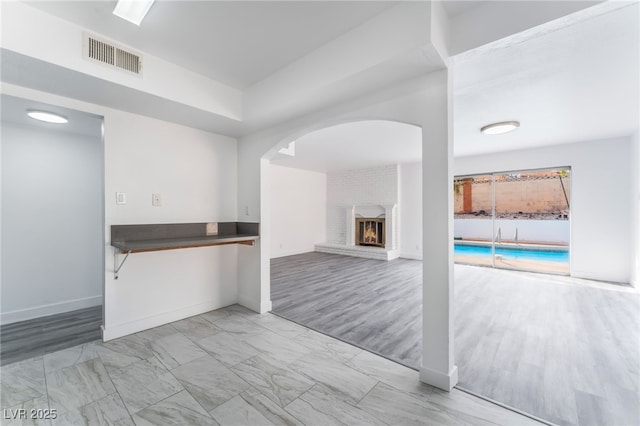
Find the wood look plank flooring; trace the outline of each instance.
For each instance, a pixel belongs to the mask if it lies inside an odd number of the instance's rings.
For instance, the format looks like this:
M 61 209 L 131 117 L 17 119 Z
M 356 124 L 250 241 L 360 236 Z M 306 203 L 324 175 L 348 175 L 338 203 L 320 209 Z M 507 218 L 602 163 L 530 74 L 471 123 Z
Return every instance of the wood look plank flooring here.
M 560 425 L 640 425 L 640 295 L 632 288 L 569 278 L 461 265 L 455 265 L 455 357 L 459 372 L 459 387 Z M 388 262 L 317 253 L 308 253 L 271 260 L 273 313 L 415 368 L 421 365 L 421 310 L 422 262 L 402 259 Z
M 400 259 L 389 262 L 322 253 L 309 253 L 302 255 L 273 259 L 271 266 L 271 294 L 273 305 L 273 312 L 286 318 L 400 362 L 413 368 L 421 364 L 421 340 L 415 338 L 422 334 L 422 301 L 421 292 L 422 262 Z
M 101 339 L 102 311 L 102 305 L 35 319 L 2 325 L 0 329 L 0 365 L 3 365 L 53 352 L 99 339 Z

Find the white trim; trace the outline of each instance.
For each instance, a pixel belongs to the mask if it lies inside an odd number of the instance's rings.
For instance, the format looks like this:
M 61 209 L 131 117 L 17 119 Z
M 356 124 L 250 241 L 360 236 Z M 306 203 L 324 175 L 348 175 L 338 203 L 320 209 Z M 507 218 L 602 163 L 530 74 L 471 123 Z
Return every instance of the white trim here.
M 237 303 L 255 312 L 262 314 L 268 312 L 272 311 L 272 301 L 270 300 L 261 301 L 259 306 L 256 306 L 252 298 L 241 294 L 239 294 Z
M 349 256 L 386 261 L 397 259 L 400 254 L 399 250 L 365 246 L 348 246 L 341 244 L 322 243 L 320 244 L 315 244 L 315 252 L 334 254 Z
M 273 254 L 275 250 L 271 250 L 271 259 L 279 258 L 284 257 L 296 255 L 300 254 L 311 253 L 315 251 L 314 245 L 311 246 L 303 249 L 286 250 L 284 251 L 277 251 L 276 249 L 277 254 Z
M 103 296 L 101 295 L 50 304 L 19 310 L 0 313 L 0 323 L 4 325 L 5 324 L 28 320 L 36 318 L 63 313 L 75 310 L 87 308 L 95 306 L 102 305 L 103 301 Z
M 255 312 L 259 312 L 259 306 L 256 305 L 251 297 L 242 294 L 238 294 L 238 299 L 237 303 Z
M 420 378 L 420 381 L 427 384 L 449 392 L 456 385 L 458 381 L 458 370 L 455 364 L 451 370 L 448 374 L 444 374 L 441 372 L 429 369 L 425 367 L 421 367 L 419 374 Z
M 220 305 L 219 302 L 210 301 L 201 303 L 183 308 L 159 314 L 133 321 L 112 326 L 106 328 L 102 327 L 103 337 L 103 341 L 108 341 L 120 337 L 156 327 L 221 308 L 228 305 Z
M 588 272 L 573 269 L 569 272 L 571 277 L 584 279 L 611 283 L 618 284 L 630 284 L 629 276 L 613 276 L 610 274 L 602 274 L 598 272 L 594 273 L 594 271 Z
M 423 256 L 422 253 L 409 253 L 401 252 L 399 257 L 401 258 L 417 260 L 423 260 Z
M 259 313 L 262 314 L 269 312 L 272 310 L 272 301 L 270 300 L 266 301 L 262 301 L 261 304 L 261 309 Z

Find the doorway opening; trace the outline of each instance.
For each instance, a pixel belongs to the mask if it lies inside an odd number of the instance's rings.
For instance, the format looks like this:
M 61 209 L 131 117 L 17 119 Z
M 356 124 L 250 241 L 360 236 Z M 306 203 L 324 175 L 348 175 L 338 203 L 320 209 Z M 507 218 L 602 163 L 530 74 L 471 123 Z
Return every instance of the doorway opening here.
M 454 181 L 454 261 L 458 263 L 516 270 L 564 275 L 570 275 L 569 261 L 571 172 L 570 166 L 550 169 L 515 171 L 463 176 L 455 176 Z
M 269 248 L 269 278 L 272 312 L 289 320 L 413 368 L 420 368 L 422 356 L 422 169 L 422 128 L 416 125 L 386 120 L 357 120 L 337 124 L 297 136 L 295 142 L 269 159 L 267 188 L 269 204 L 262 215 L 262 228 L 270 231 L 262 237 L 263 254 Z
M 0 306 L 1 361 L 3 365 L 99 339 L 103 322 L 104 274 L 104 162 L 103 117 L 67 108 L 3 94 L 0 98 L 2 106 L 1 128 L 2 172 L 2 224 L 1 245 L 7 249 L 2 251 L 2 302 Z M 36 120 L 26 113 L 34 111 L 55 114 L 60 120 L 55 123 Z

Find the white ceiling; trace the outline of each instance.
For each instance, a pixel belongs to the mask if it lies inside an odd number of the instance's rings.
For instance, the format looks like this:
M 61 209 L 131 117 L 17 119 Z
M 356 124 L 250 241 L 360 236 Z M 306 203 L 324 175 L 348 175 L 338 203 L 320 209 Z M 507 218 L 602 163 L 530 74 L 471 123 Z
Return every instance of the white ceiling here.
M 322 172 L 333 172 L 341 170 L 369 168 L 392 164 L 397 164 L 421 161 L 422 151 L 422 133 L 419 127 L 401 123 L 385 121 L 360 121 L 333 126 L 310 133 L 298 139 L 295 143 L 295 157 L 280 154 L 272 160 L 272 164 Z
M 525 33 L 505 39 L 455 58 L 454 105 L 454 156 L 464 156 L 629 135 L 639 128 L 639 23 L 638 4 L 630 6 L 619 3 L 595 7 L 569 18 L 547 24 Z M 417 161 L 421 161 L 421 132 L 418 128 L 397 123 L 364 121 L 336 126 L 309 134 L 296 141 L 296 157 L 277 156 L 273 164 L 324 172 Z M 519 119 L 521 127 L 513 133 L 492 136 L 482 134 L 479 129 L 490 122 Z M 464 13 L 463 9 L 454 9 L 454 13 Z
M 462 156 L 629 135 L 638 129 L 639 105 L 639 2 L 613 1 L 598 5 L 454 57 L 454 156 Z M 115 1 L 95 1 L 49 1 L 28 3 L 41 9 L 128 45 L 239 88 L 246 88 L 303 55 L 392 6 L 395 2 L 355 2 L 189 1 L 157 1 L 140 28 L 111 15 Z M 419 139 L 414 128 L 391 123 L 361 122 L 319 131 L 298 139 L 296 157 L 276 160 L 278 164 L 322 171 L 415 161 L 421 157 L 413 142 L 399 142 Z M 474 13 L 490 2 L 484 1 L 446 1 L 443 6 L 450 17 Z M 502 120 L 519 120 L 522 126 L 513 133 L 495 136 L 482 135 L 479 130 L 483 125 Z M 76 96 L 81 100 L 84 86 L 79 84 Z M 366 161 L 361 152 L 376 152 Z M 195 116 L 197 112 L 184 110 L 182 115 Z
M 454 104 L 454 152 L 456 156 L 470 155 L 630 135 L 638 128 L 639 116 L 640 35 L 639 28 L 640 15 L 638 3 L 609 2 L 488 45 L 455 57 Z M 482 134 L 479 129 L 486 124 L 508 120 L 519 120 L 522 126 L 512 133 L 492 136 Z
M 102 117 L 84 112 L 10 96 L 2 94 L 0 97 L 0 102 L 2 113 L 2 123 L 11 123 L 26 127 L 36 128 L 45 131 L 72 133 L 92 137 L 101 137 L 102 133 Z M 60 114 L 64 116 L 68 119 L 68 123 L 62 124 L 47 123 L 33 119 L 27 116 L 27 110 L 40 110 Z
M 297 59 L 359 25 L 397 3 L 396 1 L 190 1 L 156 0 L 140 27 L 112 15 L 116 0 L 70 1 L 27 1 L 25 2 L 48 13 L 81 26 L 133 48 L 153 55 L 238 89 L 243 89 L 263 79 Z
M 450 0 L 442 3 L 445 10 L 448 16 L 452 18 L 456 17 L 466 12 L 471 9 L 484 4 L 492 0 L 458 0 L 454 1 Z

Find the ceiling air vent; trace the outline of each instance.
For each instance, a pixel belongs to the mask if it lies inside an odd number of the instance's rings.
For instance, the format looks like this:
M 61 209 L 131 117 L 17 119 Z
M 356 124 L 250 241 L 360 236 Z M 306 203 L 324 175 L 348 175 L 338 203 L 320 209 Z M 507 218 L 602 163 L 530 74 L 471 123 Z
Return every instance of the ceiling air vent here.
M 132 73 L 136 75 L 141 75 L 142 67 L 142 59 L 140 55 L 109 42 L 100 39 L 94 36 L 85 33 L 84 37 L 83 58 L 94 61 Z

